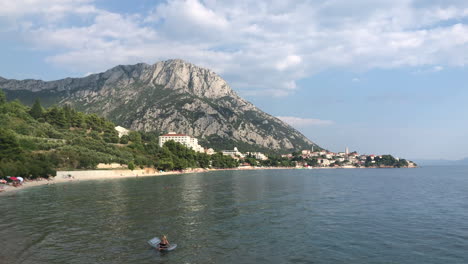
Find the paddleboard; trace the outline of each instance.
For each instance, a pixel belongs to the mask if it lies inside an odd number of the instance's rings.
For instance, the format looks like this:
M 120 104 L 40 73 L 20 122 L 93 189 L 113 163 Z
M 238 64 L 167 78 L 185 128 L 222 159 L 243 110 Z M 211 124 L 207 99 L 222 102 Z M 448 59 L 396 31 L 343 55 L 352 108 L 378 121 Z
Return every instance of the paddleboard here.
M 154 248 L 159 249 L 159 243 L 162 241 L 157 237 L 155 237 L 148 241 L 148 243 L 149 245 Z M 168 248 L 161 249 L 161 251 L 170 251 L 174 250 L 177 246 L 177 244 L 173 243 L 171 243 Z

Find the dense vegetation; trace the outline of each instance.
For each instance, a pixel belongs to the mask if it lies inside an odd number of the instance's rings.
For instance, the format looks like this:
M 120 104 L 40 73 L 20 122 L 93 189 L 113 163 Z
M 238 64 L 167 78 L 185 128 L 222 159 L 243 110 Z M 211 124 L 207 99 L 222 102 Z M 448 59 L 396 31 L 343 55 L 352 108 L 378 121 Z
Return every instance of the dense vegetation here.
M 365 167 L 399 167 L 397 168 L 403 167 L 407 167 L 409 164 L 407 160 L 403 159 L 396 159 L 392 156 L 390 155 L 382 155 L 382 157 L 378 157 L 378 156 L 374 158 L 374 162 L 372 162 L 372 158 L 368 157 L 365 163 Z
M 9 175 L 30 178 L 54 176 L 56 169 L 94 169 L 100 163 L 114 163 L 127 164 L 130 170 L 139 167 L 152 167 L 162 170 L 179 170 L 198 167 L 229 168 L 238 167 L 238 162 L 231 157 L 218 154 L 210 156 L 203 153 L 198 153 L 176 142 L 167 142 L 162 148 L 158 144 L 158 134 L 150 132 L 146 133 L 133 131 L 119 139 L 114 123 L 96 115 L 79 112 L 67 106 L 61 107 L 54 106 L 44 109 L 37 99 L 31 108 L 26 106 L 17 101 L 7 102 L 4 94 L 0 89 L 0 178 Z

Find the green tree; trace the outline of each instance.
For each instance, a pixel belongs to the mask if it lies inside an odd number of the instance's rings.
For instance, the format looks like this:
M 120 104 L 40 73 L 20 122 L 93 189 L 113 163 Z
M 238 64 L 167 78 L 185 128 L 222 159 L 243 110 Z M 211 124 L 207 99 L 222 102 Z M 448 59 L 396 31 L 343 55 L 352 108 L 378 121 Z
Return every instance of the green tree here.
M 82 128 L 86 128 L 85 118 L 85 114 L 84 114 L 80 112 L 72 112 L 70 123 L 71 126 L 74 127 Z
M 90 128 L 97 131 L 102 131 L 104 123 L 103 119 L 98 116 L 95 114 L 90 114 L 85 116 L 85 121 L 87 128 Z
M 43 107 L 42 107 L 39 99 L 37 97 L 29 113 L 35 119 L 37 119 L 43 116 L 44 111 Z
M 204 153 L 199 153 L 197 157 L 198 165 L 201 168 L 208 168 L 210 165 L 210 156 L 208 154 Z
M 164 158 L 159 160 L 155 163 L 155 167 L 160 170 L 167 171 L 169 171 L 173 169 L 174 168 L 174 164 L 172 160 L 173 159 L 168 158 Z
M 405 167 L 409 166 L 409 165 L 408 161 L 404 159 L 400 159 L 397 164 L 396 166 L 399 167 Z
M 187 159 L 179 158 L 180 157 L 176 157 L 172 160 L 174 160 L 174 169 L 179 170 L 183 170 L 189 167 L 189 165 Z
M 0 128 L 0 159 L 6 158 L 9 159 L 16 159 L 20 156 L 22 151 L 19 144 L 18 140 L 16 136 L 11 130 L 7 130 L 2 128 Z
M 142 138 L 140 133 L 136 131 L 130 131 L 128 135 L 129 141 L 133 142 L 131 143 L 136 143 L 138 144 L 142 142 Z
M 129 140 L 129 137 L 127 135 L 123 135 L 120 139 L 120 143 L 123 144 L 128 144 Z
M 2 92 L 4 91 L 0 89 L 0 105 L 6 103 L 6 96 L 4 92 Z
M 249 157 L 248 155 L 245 159 L 245 162 L 252 166 L 257 166 L 258 164 L 257 160 L 253 157 L 249 155 Z
M 110 143 L 118 143 L 119 141 L 119 139 L 117 131 L 113 130 L 115 131 L 108 131 L 104 132 L 103 138 L 105 142 Z
M 133 161 L 130 161 L 128 164 L 128 169 L 129 169 L 133 171 L 135 169 L 135 165 Z
M 60 128 L 65 128 L 69 126 L 69 123 L 68 123 L 64 112 L 63 109 L 59 108 L 54 106 L 54 107 L 51 108 L 45 113 L 46 121 L 51 124 L 59 127 Z

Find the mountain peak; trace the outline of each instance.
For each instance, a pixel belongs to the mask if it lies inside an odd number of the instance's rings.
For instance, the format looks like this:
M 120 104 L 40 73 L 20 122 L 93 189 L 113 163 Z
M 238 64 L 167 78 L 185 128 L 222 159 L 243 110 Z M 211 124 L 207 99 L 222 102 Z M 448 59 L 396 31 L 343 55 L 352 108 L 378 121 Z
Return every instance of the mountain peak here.
M 193 64 L 184 60 L 176 58 L 177 59 L 169 59 L 161 62 L 164 62 L 162 63 L 175 64 L 189 64 L 193 65 Z
M 81 111 L 99 114 L 110 119 L 119 125 L 137 130 L 166 132 L 176 131 L 198 137 L 205 145 L 225 149 L 237 146 L 247 151 L 252 146 L 262 149 L 290 150 L 308 149 L 316 145 L 306 138 L 301 133 L 278 119 L 267 114 L 237 95 L 219 75 L 210 70 L 179 59 L 158 62 L 152 65 L 141 63 L 133 65 L 120 65 L 101 73 L 94 74 L 81 78 L 69 78 L 48 82 L 33 80 L 18 81 L 13 79 L 0 82 L 0 87 L 13 99 L 17 98 L 27 103 L 32 103 L 38 96 L 45 105 L 57 104 L 62 105 L 67 104 Z
M 168 89 L 178 90 L 181 92 L 188 92 L 200 97 L 217 98 L 225 96 L 237 96 L 233 90 L 229 86 L 218 74 L 208 69 L 200 67 L 180 59 L 173 59 L 156 63 L 152 66 L 153 70 L 152 82 L 155 84 L 162 85 Z

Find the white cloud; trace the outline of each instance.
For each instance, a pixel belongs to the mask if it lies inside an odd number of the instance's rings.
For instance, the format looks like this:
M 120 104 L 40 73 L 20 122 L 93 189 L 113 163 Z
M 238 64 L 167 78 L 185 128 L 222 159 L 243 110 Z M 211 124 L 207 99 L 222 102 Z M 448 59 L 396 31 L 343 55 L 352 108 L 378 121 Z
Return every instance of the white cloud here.
M 45 1 L 41 0 L 17 0 L 13 1 L 5 0 L 0 0 L 0 18 L 5 18 L 10 19 L 10 22 L 15 23 L 19 19 L 29 19 L 33 16 L 42 16 L 42 19 L 49 22 L 55 20 L 62 19 L 68 15 L 73 14 L 89 14 L 96 13 L 97 9 L 92 4 L 93 0 L 49 0 Z
M 179 22 L 189 22 L 184 26 L 194 26 L 218 28 L 225 28 L 228 24 L 226 18 L 221 15 L 216 14 L 213 10 L 204 5 L 197 0 L 175 0 L 166 4 L 162 4 L 157 7 L 155 12 L 146 19 L 148 21 L 156 21 L 164 19 L 166 23 L 175 23 L 179 25 L 184 24 Z
M 439 65 L 438 66 L 428 67 L 430 68 L 419 69 L 413 72 L 413 74 L 427 74 L 440 72 L 444 70 L 444 67 L 443 67 Z
M 180 58 L 211 68 L 225 77 L 235 89 L 244 94 L 283 96 L 293 93 L 298 89 L 297 81 L 321 71 L 336 68 L 363 69 L 408 67 L 431 69 L 435 72 L 447 67 L 464 67 L 468 62 L 468 25 L 462 22 L 468 18 L 468 2 L 456 0 L 436 1 L 396 0 L 374 0 L 292 1 L 262 1 L 168 0 L 155 6 L 153 10 L 147 14 L 124 15 L 97 8 L 91 0 L 54 0 L 48 1 L 30 0 L 8 1 L 0 0 L 0 15 L 22 26 L 16 28 L 32 46 L 54 52 L 46 61 L 77 71 L 86 72 L 99 72 L 116 65 L 142 62 L 153 63 L 160 59 Z
M 276 64 L 276 68 L 280 71 L 282 71 L 295 66 L 301 63 L 302 60 L 300 56 L 294 55 L 288 55 L 286 58 L 280 61 Z
M 317 126 L 327 126 L 332 125 L 335 123 L 333 121 L 329 120 L 325 120 L 310 118 L 306 118 L 287 116 L 277 116 L 277 118 L 285 122 L 294 127 L 298 127 Z

